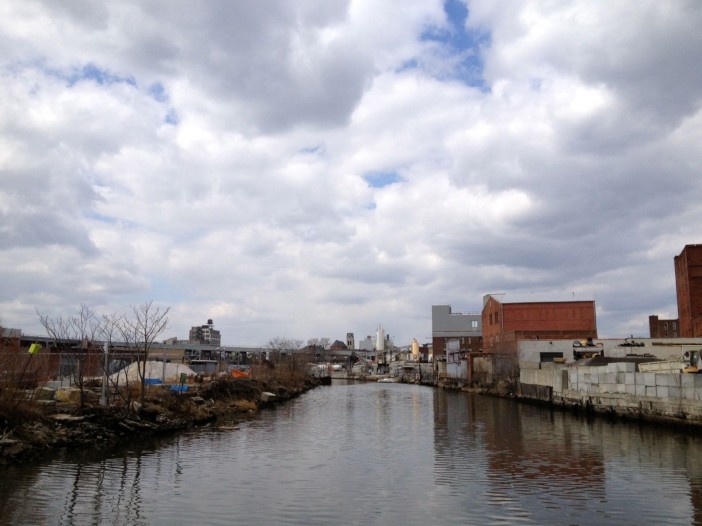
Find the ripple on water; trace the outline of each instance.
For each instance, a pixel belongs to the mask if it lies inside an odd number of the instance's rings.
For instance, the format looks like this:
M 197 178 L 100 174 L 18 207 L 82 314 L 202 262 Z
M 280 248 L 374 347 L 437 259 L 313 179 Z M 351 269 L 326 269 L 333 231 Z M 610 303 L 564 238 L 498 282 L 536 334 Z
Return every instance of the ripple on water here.
M 376 524 L 431 525 L 458 524 L 690 524 L 702 513 L 694 508 L 702 501 L 702 473 L 700 440 L 663 429 L 652 431 L 624 424 L 612 426 L 507 401 L 396 384 L 358 384 L 317 389 L 234 429 L 206 429 L 105 454 L 74 455 L 39 466 L 16 467 L 0 471 L 0 506 L 3 520 L 12 524 L 241 524 Z

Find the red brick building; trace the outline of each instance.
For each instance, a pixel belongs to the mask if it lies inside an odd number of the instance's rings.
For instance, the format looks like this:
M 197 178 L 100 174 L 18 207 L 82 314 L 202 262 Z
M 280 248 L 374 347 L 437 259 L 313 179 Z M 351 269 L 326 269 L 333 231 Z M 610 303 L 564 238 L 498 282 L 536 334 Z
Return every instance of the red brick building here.
M 649 318 L 649 324 L 650 338 L 677 338 L 679 335 L 679 323 L 678 319 L 661 319 L 656 315 L 651 315 Z
M 677 300 L 679 318 L 679 337 L 697 337 L 702 336 L 702 245 L 696 244 L 685 246 L 680 254 L 674 258 Z
M 484 307 L 482 313 L 483 346 L 487 352 L 516 352 L 516 342 L 520 340 L 533 339 L 555 340 L 560 339 L 580 340 L 597 337 L 595 302 L 590 300 L 580 301 L 538 301 L 516 302 L 507 300 L 501 295 L 487 295 L 484 299 Z

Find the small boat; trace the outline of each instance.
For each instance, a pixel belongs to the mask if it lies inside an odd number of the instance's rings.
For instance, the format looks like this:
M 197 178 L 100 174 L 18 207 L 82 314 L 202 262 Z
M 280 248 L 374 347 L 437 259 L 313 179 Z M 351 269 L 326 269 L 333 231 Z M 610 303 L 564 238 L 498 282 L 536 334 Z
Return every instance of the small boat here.
M 390 377 L 386 377 L 378 380 L 378 383 L 396 383 L 400 380 L 397 378 Z

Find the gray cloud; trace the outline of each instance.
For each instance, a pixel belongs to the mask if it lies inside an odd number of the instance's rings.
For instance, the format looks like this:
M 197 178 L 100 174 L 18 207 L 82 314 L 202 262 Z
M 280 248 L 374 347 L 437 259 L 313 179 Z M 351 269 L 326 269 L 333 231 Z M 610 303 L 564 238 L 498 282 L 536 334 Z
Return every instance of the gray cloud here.
M 649 313 L 675 314 L 672 259 L 686 243 L 696 243 L 700 219 L 701 69 L 696 59 L 702 10 L 695 1 L 612 3 L 469 1 L 468 31 L 478 30 L 481 47 L 456 49 L 455 42 L 424 38 L 429 27 L 434 35 L 450 34 L 441 2 L 282 1 L 264 3 L 117 2 L 102 3 L 19 1 L 5 4 L 0 22 L 0 115 L 0 316 L 4 323 L 36 330 L 35 306 L 55 313 L 86 303 L 110 313 L 147 298 L 172 305 L 172 331 L 183 337 L 190 325 L 212 317 L 230 344 L 262 344 L 271 336 L 341 338 L 349 331 L 369 335 L 380 322 L 402 343 L 430 335 L 430 304 L 453 303 L 456 310 L 479 311 L 484 292 L 579 292 L 595 296 L 601 335 L 646 334 Z M 367 184 L 371 173 L 392 173 L 393 185 Z M 484 87 L 466 85 L 465 68 L 486 81 Z

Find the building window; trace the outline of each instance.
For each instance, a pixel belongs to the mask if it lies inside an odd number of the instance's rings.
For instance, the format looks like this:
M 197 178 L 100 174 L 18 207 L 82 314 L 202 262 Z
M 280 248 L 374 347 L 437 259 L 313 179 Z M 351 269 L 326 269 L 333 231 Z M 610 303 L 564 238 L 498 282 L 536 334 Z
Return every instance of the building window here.
M 668 328 L 668 323 L 666 322 L 664 322 L 664 330 L 667 330 Z
M 478 321 L 476 320 L 472 320 L 472 328 L 478 328 Z
M 676 330 L 677 326 L 677 323 L 676 322 L 672 322 L 672 326 L 673 330 Z

